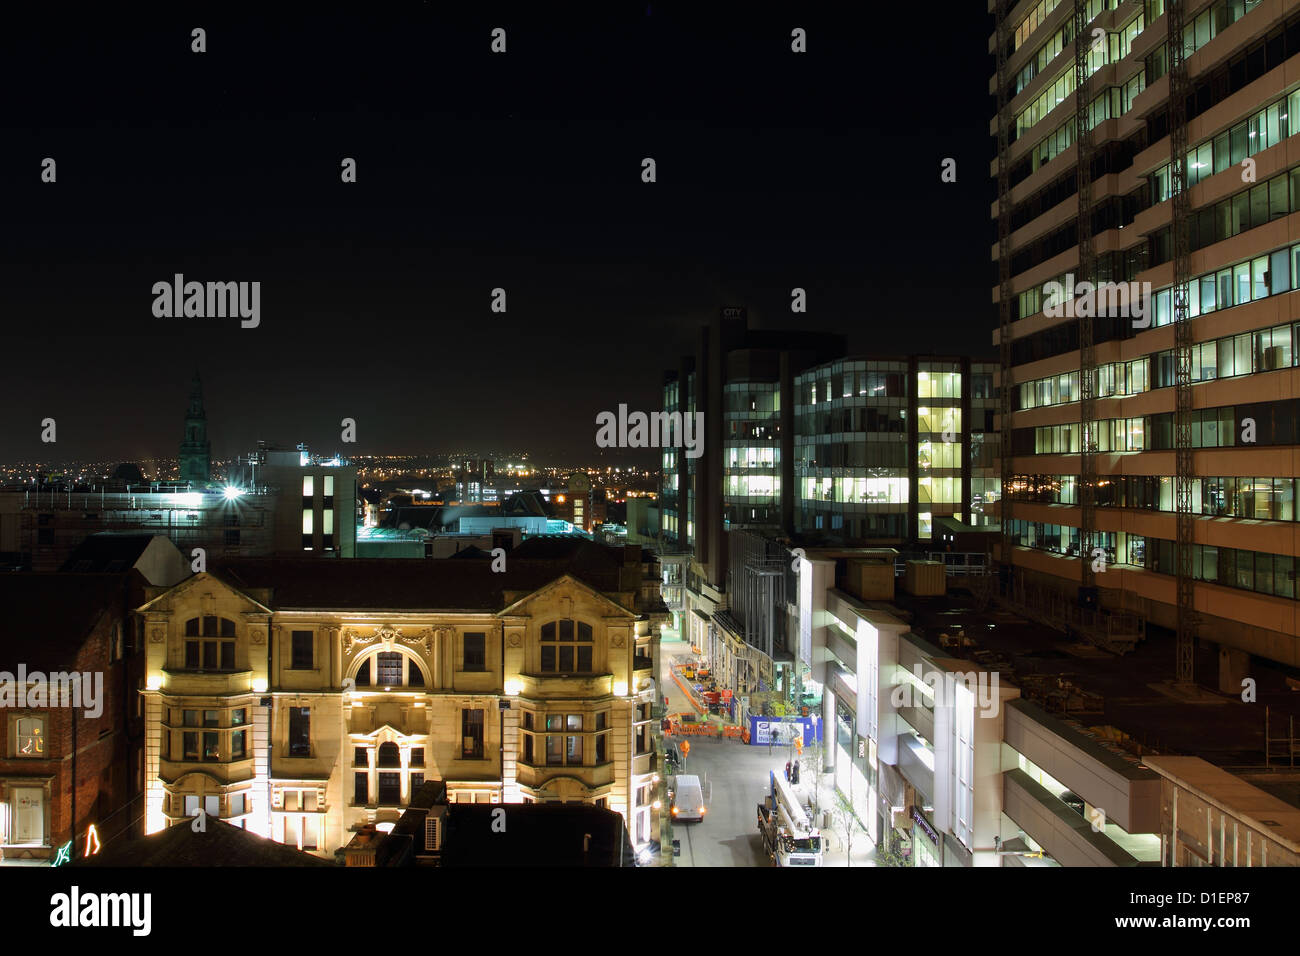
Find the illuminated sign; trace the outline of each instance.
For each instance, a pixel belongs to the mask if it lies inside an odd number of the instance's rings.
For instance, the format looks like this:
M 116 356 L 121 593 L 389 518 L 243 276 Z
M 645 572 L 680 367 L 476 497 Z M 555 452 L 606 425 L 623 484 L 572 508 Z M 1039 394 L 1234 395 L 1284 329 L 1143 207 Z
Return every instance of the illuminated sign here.
M 101 843 L 96 826 L 92 824 L 87 831 L 85 848 L 82 856 L 86 857 L 96 855 L 100 852 Z M 71 862 L 71 856 L 73 841 L 70 840 L 59 849 L 51 867 L 57 867 Z
M 911 807 L 911 815 L 913 819 L 935 846 L 938 846 L 939 841 L 937 833 L 931 826 L 919 809 L 915 806 Z

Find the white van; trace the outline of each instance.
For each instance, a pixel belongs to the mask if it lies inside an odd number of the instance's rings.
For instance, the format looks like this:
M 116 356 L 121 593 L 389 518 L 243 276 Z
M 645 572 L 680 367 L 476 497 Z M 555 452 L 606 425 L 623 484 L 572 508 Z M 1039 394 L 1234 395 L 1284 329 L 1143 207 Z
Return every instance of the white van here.
M 698 776 L 692 775 L 678 775 L 671 808 L 674 821 L 702 821 L 706 812 L 705 802 L 702 788 Z

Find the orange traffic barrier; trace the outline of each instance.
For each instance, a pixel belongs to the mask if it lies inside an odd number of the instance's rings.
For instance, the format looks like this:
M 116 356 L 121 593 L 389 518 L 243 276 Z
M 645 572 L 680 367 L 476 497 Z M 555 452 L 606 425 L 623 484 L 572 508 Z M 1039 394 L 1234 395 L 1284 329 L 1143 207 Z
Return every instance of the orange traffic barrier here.
M 674 670 L 671 675 L 675 683 L 685 692 L 686 696 L 692 707 L 698 712 L 703 713 L 704 709 L 702 705 L 696 702 L 693 691 L 689 686 L 685 684 Z

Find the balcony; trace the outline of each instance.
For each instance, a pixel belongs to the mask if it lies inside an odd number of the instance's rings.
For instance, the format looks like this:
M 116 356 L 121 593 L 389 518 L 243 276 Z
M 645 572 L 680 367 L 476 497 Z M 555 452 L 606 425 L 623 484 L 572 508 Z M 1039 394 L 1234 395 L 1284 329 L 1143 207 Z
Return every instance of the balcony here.
M 615 778 L 615 764 L 611 761 L 592 766 L 551 764 L 526 764 L 521 759 L 517 764 L 517 779 L 520 785 L 536 788 L 540 787 L 554 777 L 574 777 L 582 781 L 586 787 L 593 788 L 613 783 Z
M 165 682 L 160 691 L 173 696 L 225 696 L 248 693 L 252 693 L 253 673 L 252 669 L 231 670 L 227 671 L 213 670 L 208 671 L 164 668 Z
M 226 762 L 216 761 L 203 761 L 196 759 L 160 758 L 159 777 L 165 782 L 174 781 L 187 774 L 195 772 L 202 773 L 212 777 L 223 784 L 232 784 L 252 779 L 255 774 L 253 757 L 250 753 L 247 757 Z
M 609 673 L 595 674 L 520 674 L 521 695 L 525 697 L 544 698 L 571 698 L 575 699 L 603 697 L 613 694 L 613 675 Z

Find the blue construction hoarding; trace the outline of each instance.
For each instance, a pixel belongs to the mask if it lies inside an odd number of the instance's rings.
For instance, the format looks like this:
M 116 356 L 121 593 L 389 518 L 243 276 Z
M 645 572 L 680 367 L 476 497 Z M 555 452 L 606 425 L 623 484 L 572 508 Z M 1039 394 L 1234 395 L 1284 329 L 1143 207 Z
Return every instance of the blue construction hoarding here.
M 750 745 L 788 744 L 796 734 L 801 733 L 805 747 L 821 739 L 821 721 L 810 717 L 789 717 L 781 718 L 750 715 Z

